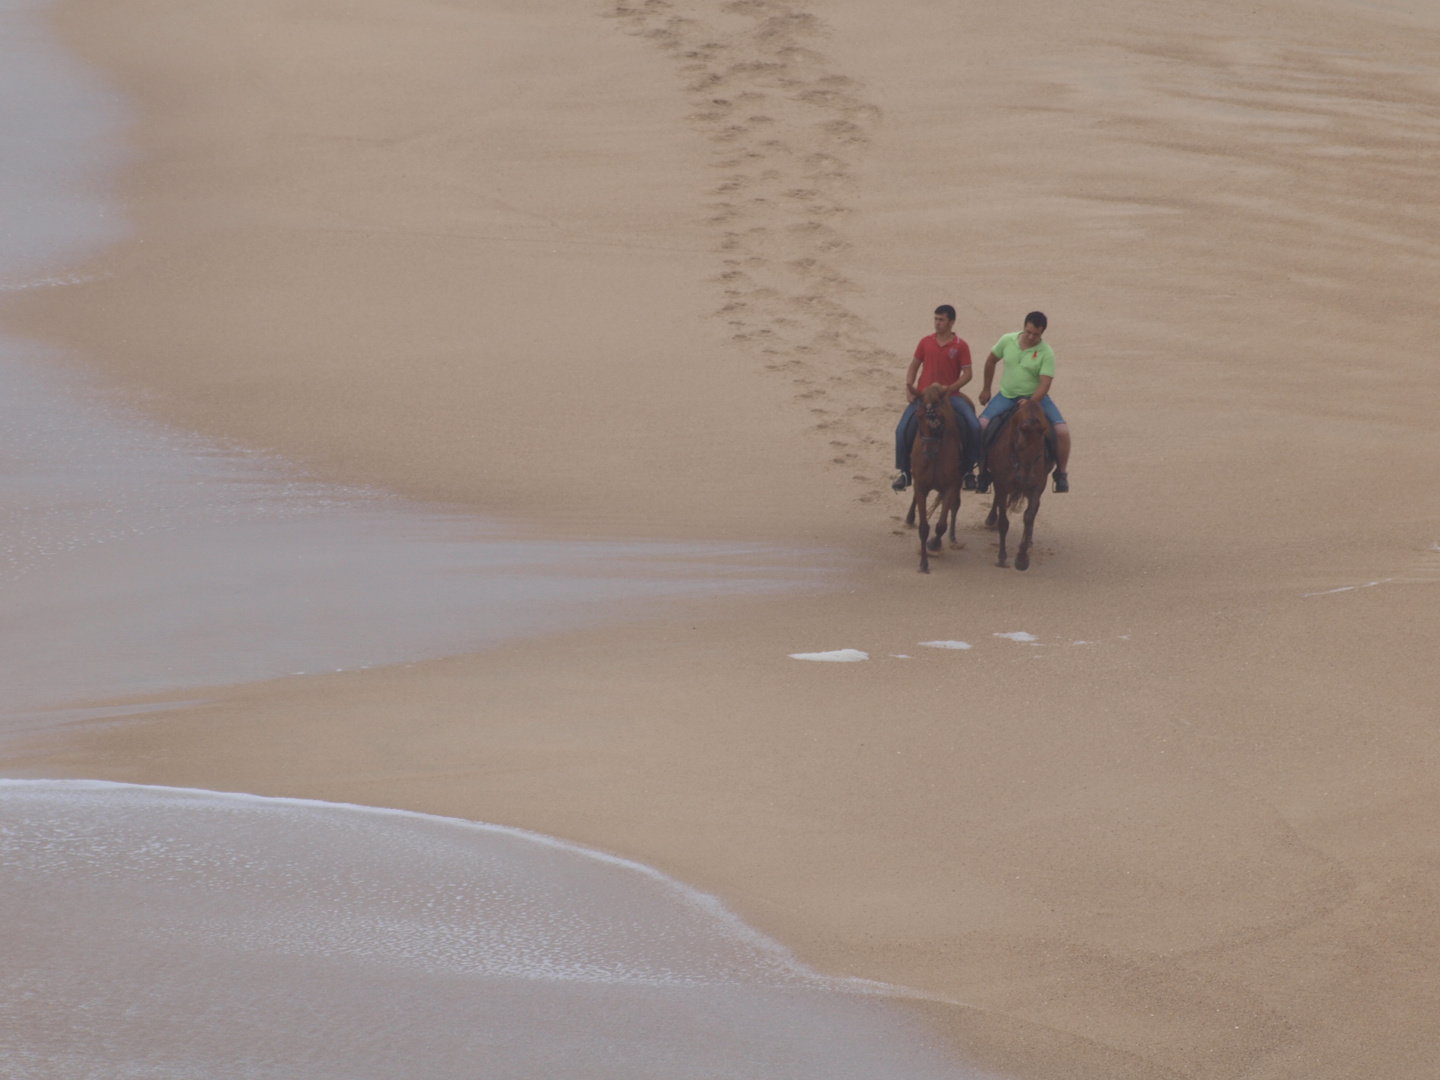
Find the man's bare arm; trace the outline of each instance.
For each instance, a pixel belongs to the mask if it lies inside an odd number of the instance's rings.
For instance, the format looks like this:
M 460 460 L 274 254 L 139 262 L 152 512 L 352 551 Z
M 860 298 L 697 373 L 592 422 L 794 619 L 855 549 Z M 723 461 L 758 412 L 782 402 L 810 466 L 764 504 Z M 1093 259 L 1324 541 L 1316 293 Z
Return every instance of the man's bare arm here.
M 988 355 L 985 365 L 982 388 L 979 395 L 979 400 L 982 405 L 987 404 L 991 397 L 991 386 L 995 370 L 1000 358 L 992 351 Z
M 1037 390 L 1030 395 L 1030 399 L 1037 402 L 1044 398 L 1047 394 L 1053 381 L 1053 376 L 1040 375 Z
M 917 357 L 912 360 L 907 372 L 906 381 L 907 401 L 913 401 L 920 395 L 914 384 L 922 363 L 921 358 Z

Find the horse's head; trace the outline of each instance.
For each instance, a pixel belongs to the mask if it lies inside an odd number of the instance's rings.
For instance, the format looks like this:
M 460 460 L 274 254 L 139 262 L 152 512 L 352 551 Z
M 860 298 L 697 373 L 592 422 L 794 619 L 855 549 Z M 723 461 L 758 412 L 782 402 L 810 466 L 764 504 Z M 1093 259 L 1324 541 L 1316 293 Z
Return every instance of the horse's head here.
M 944 386 L 933 384 L 922 393 L 921 434 L 926 459 L 933 459 L 937 457 L 946 432 L 946 415 L 949 411 L 948 403 L 945 399 Z
M 1049 431 L 1050 424 L 1040 403 L 1026 397 L 1017 407 L 1012 423 L 1018 436 L 1028 442 L 1045 438 Z

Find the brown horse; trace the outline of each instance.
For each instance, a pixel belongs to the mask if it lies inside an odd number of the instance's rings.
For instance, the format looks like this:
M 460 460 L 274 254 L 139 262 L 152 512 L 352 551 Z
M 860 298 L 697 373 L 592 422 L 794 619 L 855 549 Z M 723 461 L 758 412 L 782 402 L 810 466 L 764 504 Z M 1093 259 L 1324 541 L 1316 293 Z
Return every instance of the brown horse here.
M 1007 567 L 1006 538 L 1009 524 L 1007 510 L 1017 507 L 1022 498 L 1028 499 L 1024 516 L 1024 532 L 1015 560 L 1016 569 L 1023 571 L 1029 567 L 1034 524 L 1043 491 L 1053 461 L 1050 446 L 1051 426 L 1040 403 L 1027 398 L 1018 404 L 988 452 L 988 467 L 994 482 L 994 501 L 986 523 L 991 526 L 999 524 L 999 567 Z
M 961 435 L 943 385 L 933 384 L 923 391 L 917 435 L 911 452 L 911 467 L 914 485 L 914 495 L 906 524 L 914 523 L 917 513 L 920 539 L 920 572 L 929 573 L 928 551 L 939 551 L 948 524 L 952 542 L 955 538 L 955 521 L 960 503 L 961 479 Z M 937 501 L 940 511 L 933 541 L 929 540 L 929 520 L 928 495 L 933 490 L 939 494 Z

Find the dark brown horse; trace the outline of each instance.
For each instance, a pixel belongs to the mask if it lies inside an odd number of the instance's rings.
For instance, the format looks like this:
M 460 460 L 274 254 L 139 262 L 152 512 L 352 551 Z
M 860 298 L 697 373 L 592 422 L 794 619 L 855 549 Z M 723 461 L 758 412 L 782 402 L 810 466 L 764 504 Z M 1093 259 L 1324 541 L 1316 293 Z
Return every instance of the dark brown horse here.
M 1007 511 L 1017 507 L 1022 498 L 1028 499 L 1024 516 L 1024 531 L 1015 560 L 1016 569 L 1023 571 L 1029 567 L 1034 524 L 1047 478 L 1053 461 L 1050 446 L 1051 426 L 1040 403 L 1026 398 L 1016 407 L 988 453 L 988 465 L 994 484 L 994 500 L 986 525 L 999 525 L 999 567 L 1007 567 L 1006 538 L 1009 524 Z
M 947 524 L 953 542 L 955 538 L 955 521 L 960 503 L 961 479 L 961 435 L 943 385 L 933 384 L 922 393 L 918 431 L 910 455 L 915 494 L 906 520 L 909 525 L 918 517 L 920 541 L 920 572 L 929 573 L 928 551 L 940 551 Z M 929 540 L 929 520 L 928 495 L 933 490 L 937 492 L 940 511 L 933 541 Z

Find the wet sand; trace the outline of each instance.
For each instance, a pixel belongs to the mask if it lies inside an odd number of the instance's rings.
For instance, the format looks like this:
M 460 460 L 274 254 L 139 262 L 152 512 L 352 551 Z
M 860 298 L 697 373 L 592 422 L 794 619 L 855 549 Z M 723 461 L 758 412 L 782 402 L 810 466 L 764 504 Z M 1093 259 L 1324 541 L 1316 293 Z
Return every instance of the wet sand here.
M 0 429 L 8 452 L 0 495 L 0 737 L 62 723 L 75 704 L 92 699 L 379 666 L 471 652 L 502 642 L 608 621 L 676 598 L 819 588 L 839 570 L 835 553 L 754 544 L 551 539 L 533 527 L 428 507 L 380 491 L 315 483 L 289 463 L 199 439 L 122 408 L 94 379 L 64 378 L 44 352 L 0 336 Z
M 5 324 L 69 347 L 166 421 L 290 457 L 325 478 L 521 517 L 559 534 L 825 542 L 860 560 L 845 584 L 818 596 L 695 602 L 687 610 L 410 667 L 185 692 L 206 703 L 28 748 L 6 770 L 369 803 L 520 826 L 619 853 L 710 891 L 821 971 L 906 984 L 959 1004 L 927 1011 L 968 1061 L 1019 1077 L 1428 1077 L 1440 1014 L 1436 676 L 1440 558 L 1436 355 L 1429 333 L 1439 268 L 1432 182 L 1440 156 L 1440 24 L 1420 5 L 1021 6 L 724 4 L 570 5 L 199 9 L 126 1 L 59 8 L 65 39 L 136 101 L 126 194 L 136 234 L 81 270 L 96 281 L 9 297 Z M 1030 307 L 1046 309 L 1060 366 L 1054 392 L 1076 435 L 1071 495 L 1045 497 L 1029 572 L 998 570 L 978 500 L 966 500 L 960 538 L 924 578 L 889 484 L 889 438 L 906 358 L 944 300 L 979 356 Z M 864 663 L 815 665 L 788 653 L 864 649 Z

